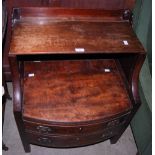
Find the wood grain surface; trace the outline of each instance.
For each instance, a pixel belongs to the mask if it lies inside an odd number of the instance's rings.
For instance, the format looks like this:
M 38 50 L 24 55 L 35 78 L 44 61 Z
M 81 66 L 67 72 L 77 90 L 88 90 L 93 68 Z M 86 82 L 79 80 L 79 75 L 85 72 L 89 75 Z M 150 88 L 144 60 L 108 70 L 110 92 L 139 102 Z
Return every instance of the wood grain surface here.
M 10 52 L 10 54 L 45 54 L 68 53 L 73 54 L 77 53 L 74 49 L 79 48 L 85 49 L 83 53 L 129 53 L 144 52 L 144 50 L 133 31 L 129 23 L 125 22 L 89 22 L 79 21 L 49 22 L 45 23 L 40 20 L 40 24 L 23 23 L 25 22 L 20 23 L 15 26 L 13 31 Z M 129 45 L 125 45 L 123 41 L 127 41 Z
M 77 1 L 71 0 L 61 0 L 60 5 L 64 7 L 80 8 L 88 8 L 103 9 L 112 10 L 125 9 L 129 8 L 127 9 L 132 9 L 134 5 L 135 1 L 136 0 L 75 0 Z
M 114 10 L 123 9 L 132 9 L 134 5 L 135 0 L 21 0 L 7 0 L 8 5 L 11 7 L 10 5 L 14 6 L 15 7 L 31 7 L 29 6 L 38 7 L 59 7 L 74 8 L 78 8 L 89 9 L 87 8 L 100 9 Z
M 90 20 L 101 19 L 105 18 L 108 22 L 109 19 L 112 19 L 116 21 L 120 21 L 122 20 L 121 18 L 124 11 L 123 9 L 117 10 L 113 10 L 95 9 L 80 9 L 59 7 L 51 7 L 53 8 L 45 7 L 24 7 L 15 10 L 21 10 L 16 12 L 19 12 L 16 14 L 20 16 L 20 19 L 27 17 L 48 17 L 53 19 L 54 18 L 61 17 L 63 20 L 63 18 L 67 19 L 71 18 L 72 19 L 84 19 L 85 17 L 85 20 L 88 19 Z
M 133 6 L 134 0 L 113 0 L 93 1 L 89 0 L 89 7 L 87 1 L 78 0 L 73 3 L 69 0 L 55 2 L 50 0 L 26 0 L 21 1 L 17 0 L 8 0 L 9 20 L 7 45 L 6 51 L 10 47 L 9 60 L 13 77 L 14 97 L 14 114 L 25 152 L 30 152 L 30 143 L 52 147 L 69 147 L 86 145 L 102 141 L 110 138 L 112 144 L 116 143 L 130 122 L 140 105 L 140 100 L 138 94 L 138 78 L 141 67 L 145 57 L 145 51 L 132 29 L 132 15 L 130 9 Z M 105 8 L 105 10 L 94 10 L 94 12 L 90 10 L 81 10 L 58 8 L 53 9 L 48 6 L 59 6 L 80 8 L 91 8 L 91 6 L 98 8 Z M 40 8 L 29 8 L 26 6 L 43 6 Z M 12 21 L 12 7 L 18 8 L 14 12 Z M 42 7 L 47 5 L 46 9 Z M 10 36 L 11 38 L 11 47 L 10 44 Z
M 114 60 L 112 58 L 107 60 L 85 60 L 67 61 L 33 62 L 25 62 L 24 94 L 23 117 L 54 122 L 82 122 L 95 120 L 100 119 L 104 119 L 120 113 L 127 112 L 131 107 L 131 103 L 120 75 Z M 110 72 L 105 72 L 105 69 L 110 69 Z M 33 74 L 35 76 L 28 77 Z

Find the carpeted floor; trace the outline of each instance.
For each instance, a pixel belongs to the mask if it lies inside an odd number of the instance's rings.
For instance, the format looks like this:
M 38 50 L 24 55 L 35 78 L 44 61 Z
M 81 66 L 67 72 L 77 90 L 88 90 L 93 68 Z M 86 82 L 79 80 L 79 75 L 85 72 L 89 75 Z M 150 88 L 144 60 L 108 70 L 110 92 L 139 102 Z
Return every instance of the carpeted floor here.
M 130 127 L 129 126 L 117 143 L 112 145 L 110 144 L 109 140 L 108 140 L 104 142 L 89 146 L 85 147 L 76 148 L 68 149 L 59 149 L 42 147 L 34 145 L 31 145 L 31 153 L 27 153 L 27 155 L 136 155 L 137 151 L 136 145 L 133 137 L 132 132 Z M 21 141 L 18 132 L 13 115 L 13 110 L 12 101 L 8 100 L 6 104 L 5 118 L 4 122 L 3 135 L 3 140 L 5 144 L 9 147 L 9 151 L 3 151 L 3 155 L 22 155 L 26 154 L 23 149 Z M 9 93 L 10 91 L 11 97 L 12 95 L 12 83 L 8 83 Z

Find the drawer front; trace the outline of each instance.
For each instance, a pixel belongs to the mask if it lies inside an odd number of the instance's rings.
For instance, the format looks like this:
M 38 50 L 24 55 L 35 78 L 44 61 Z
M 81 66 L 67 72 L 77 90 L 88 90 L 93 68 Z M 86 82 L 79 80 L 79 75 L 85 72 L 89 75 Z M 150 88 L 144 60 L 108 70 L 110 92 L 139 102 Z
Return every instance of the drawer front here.
M 106 130 L 110 128 L 114 128 L 121 125 L 125 123 L 127 116 L 126 114 L 125 116 L 119 117 L 121 118 L 114 119 L 110 121 L 103 123 L 94 124 L 86 125 L 80 125 L 70 126 L 52 125 L 52 126 L 47 124 L 43 124 L 31 122 L 25 121 L 24 122 L 25 127 L 27 131 L 31 131 L 36 133 L 47 134 L 60 134 L 64 135 L 81 134 L 87 134 L 96 132 L 100 132 Z
M 36 134 L 28 132 L 27 134 L 28 134 L 29 139 L 30 143 L 44 146 L 53 147 L 74 147 L 88 145 L 103 141 L 115 135 L 116 134 L 116 130 L 114 131 L 110 131 L 103 133 L 97 133 L 88 135 L 80 136 L 48 136 L 44 136 L 40 134 Z

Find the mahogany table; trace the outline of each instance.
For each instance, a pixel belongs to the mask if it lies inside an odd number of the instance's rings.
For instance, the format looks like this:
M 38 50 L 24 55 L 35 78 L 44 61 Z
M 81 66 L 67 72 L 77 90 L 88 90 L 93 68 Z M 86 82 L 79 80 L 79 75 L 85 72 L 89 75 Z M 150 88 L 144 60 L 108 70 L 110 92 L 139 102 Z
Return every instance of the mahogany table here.
M 30 143 L 50 147 L 75 147 L 84 146 L 97 143 L 105 140 L 110 139 L 111 143 L 116 143 L 130 122 L 140 105 L 140 99 L 138 93 L 138 80 L 140 70 L 145 58 L 145 51 L 132 29 L 131 18 L 125 14 L 123 10 L 113 10 L 77 9 L 55 8 L 30 8 L 24 7 L 14 9 L 13 18 L 12 36 L 10 45 L 9 58 L 13 81 L 13 90 L 14 114 L 23 145 L 26 152 L 30 152 Z

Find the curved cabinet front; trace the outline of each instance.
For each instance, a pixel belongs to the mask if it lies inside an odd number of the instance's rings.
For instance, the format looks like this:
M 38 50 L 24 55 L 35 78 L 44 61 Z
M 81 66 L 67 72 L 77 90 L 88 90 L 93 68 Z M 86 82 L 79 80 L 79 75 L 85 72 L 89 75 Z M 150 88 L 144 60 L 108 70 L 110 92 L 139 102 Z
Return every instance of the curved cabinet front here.
M 39 134 L 27 132 L 27 134 L 29 138 L 30 143 L 39 145 L 43 146 L 52 147 L 60 147 L 58 148 L 65 147 L 77 147 L 84 146 L 97 143 L 105 140 L 109 138 L 114 136 L 115 135 L 117 131 L 115 130 L 110 130 L 107 132 L 108 131 L 101 133 L 102 132 L 98 133 L 90 134 L 85 135 L 85 134 L 69 136 L 70 135 L 54 135 L 52 136 Z

